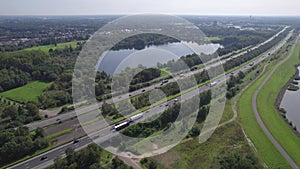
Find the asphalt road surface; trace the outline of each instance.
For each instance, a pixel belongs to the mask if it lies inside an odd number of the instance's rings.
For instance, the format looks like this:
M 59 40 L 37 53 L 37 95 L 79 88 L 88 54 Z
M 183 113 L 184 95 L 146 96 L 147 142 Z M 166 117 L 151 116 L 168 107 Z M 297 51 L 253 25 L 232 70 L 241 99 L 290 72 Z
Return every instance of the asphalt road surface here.
M 64 151 L 69 147 L 71 147 L 77 150 L 84 148 L 89 144 L 93 142 L 92 139 L 96 139 L 98 143 L 106 141 L 118 134 L 117 132 L 111 133 L 111 126 L 105 126 L 104 128 L 98 131 L 94 131 L 94 134 L 90 134 L 91 138 L 87 136 L 80 139 L 78 143 L 75 144 L 71 143 L 66 144 L 49 151 L 25 161 L 11 167 L 9 168 L 18 169 L 30 168 L 37 169 L 44 168 L 52 164 L 53 164 L 55 158 L 60 155 L 64 155 Z M 145 112 L 145 116 L 141 120 L 145 120 L 144 118 L 148 118 L 162 112 L 166 109 L 166 106 L 159 105 L 152 108 Z M 199 88 L 189 92 L 178 98 L 183 100 L 177 100 L 180 102 L 186 100 L 195 95 L 195 90 L 199 90 L 199 93 L 211 88 L 208 86 L 202 86 Z M 241 71 L 245 71 L 251 68 L 253 66 L 246 65 L 230 73 L 224 78 L 222 78 L 224 81 L 229 79 L 231 75 L 235 75 Z M 269 51 L 270 55 L 274 53 L 282 47 L 290 37 L 292 33 L 290 33 L 286 38 Z M 253 63 L 254 66 L 259 63 L 265 59 L 269 56 L 269 54 L 265 54 L 257 58 Z M 82 113 L 91 111 L 97 109 L 99 105 L 92 105 L 82 109 Z M 171 104 L 175 102 L 172 100 L 168 101 L 168 105 L 173 105 Z M 72 112 L 65 116 L 72 117 Z M 42 157 L 48 157 L 44 160 L 41 160 Z M 54 119 L 56 124 L 57 121 Z M 221 83 L 221 81 L 218 82 Z
M 69 112 L 53 117 L 49 118 L 45 120 L 31 123 L 26 125 L 29 129 L 30 131 L 34 130 L 39 127 L 41 128 L 57 123 L 58 121 L 62 121 L 67 120 L 81 114 L 84 114 L 91 111 L 99 109 L 102 106 L 103 102 L 99 102 L 99 103 L 87 106 L 78 110 Z M 109 104 L 121 101 L 138 95 L 142 93 L 144 93 L 140 91 L 150 91 L 156 88 L 156 87 L 160 87 L 160 83 L 158 83 L 135 91 L 117 96 L 111 99 L 105 101 Z M 221 65 L 219 64 L 223 64 L 227 61 L 235 58 L 247 53 L 248 50 L 247 50 L 229 58 L 227 60 L 219 61 L 205 66 L 207 67 L 200 69 L 196 69 L 196 70 L 185 73 L 183 77 L 178 76 L 178 77 L 169 80 L 169 82 L 175 82 L 175 81 L 201 72 L 206 69 L 213 67 Z M 264 42 L 255 46 L 255 47 L 250 48 L 249 50 L 253 50 L 267 43 L 272 40 L 289 27 L 286 27 L 283 29 L 275 35 L 270 38 Z

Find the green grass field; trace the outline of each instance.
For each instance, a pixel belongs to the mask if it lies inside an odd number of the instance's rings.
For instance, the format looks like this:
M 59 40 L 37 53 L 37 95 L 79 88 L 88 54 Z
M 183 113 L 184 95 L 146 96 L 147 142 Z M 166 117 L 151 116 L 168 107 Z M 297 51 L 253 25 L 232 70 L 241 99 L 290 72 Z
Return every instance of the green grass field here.
M 161 77 L 166 76 L 167 76 L 171 73 L 167 70 L 165 69 L 167 68 L 163 68 L 162 70 L 161 68 L 161 74 L 160 75 Z
M 294 55 L 286 62 L 280 66 L 263 89 L 259 94 L 257 103 L 260 114 L 264 122 L 272 134 L 277 140 L 285 149 L 289 154 L 296 162 L 299 166 L 298 157 L 300 156 L 297 151 L 299 146 L 300 140 L 291 130 L 276 111 L 274 104 L 277 96 L 281 88 L 289 79 L 293 75 L 295 71 L 293 65 L 300 61 L 297 58 L 298 55 Z M 240 120 L 246 132 L 251 139 L 258 151 L 258 153 L 263 161 L 267 164 L 269 168 L 291 168 L 287 162 L 268 139 L 263 132 L 257 122 L 253 113 L 251 104 L 253 95 L 255 91 L 266 77 L 271 71 L 269 68 L 268 71 L 243 93 L 238 103 L 239 114 Z M 300 48 L 299 44 L 294 52 L 298 52 Z M 271 68 L 275 66 L 272 64 Z
M 19 102 L 24 102 L 33 101 L 37 102 L 38 100 L 38 96 L 40 96 L 46 88 L 50 86 L 51 84 L 52 83 L 48 83 L 36 81 L 34 82 L 28 83 L 28 84 L 18 88 L 12 89 L 8 91 L 1 93 L 0 92 L 0 96 L 2 96 L 8 99 L 13 100 Z
M 258 95 L 257 102 L 258 110 L 262 119 L 269 130 L 275 138 L 293 159 L 300 167 L 300 153 L 299 149 L 300 145 L 300 138 L 296 136 L 283 119 L 278 113 L 274 105 L 280 90 L 289 80 L 295 74 L 296 70 L 294 67 L 295 64 L 299 63 L 299 58 L 298 58 L 300 50 L 300 44 L 298 44 L 295 49 L 291 58 L 284 63 L 277 69 L 269 80 L 262 89 Z
M 52 139 L 66 134 L 70 133 L 75 129 L 73 128 L 69 128 L 64 130 L 48 135 L 47 134 L 47 139 Z
M 73 42 L 59 43 L 56 45 L 58 46 L 52 45 L 39 46 L 23 49 L 27 51 L 36 50 L 40 50 L 46 52 L 50 51 L 48 50 L 52 48 L 53 50 L 58 49 L 62 49 L 66 47 L 67 45 L 67 47 L 72 46 L 72 48 L 76 48 L 77 44 L 77 42 L 85 42 L 83 41 L 71 41 Z
M 215 41 L 220 40 L 222 39 L 219 37 L 209 37 L 207 38 L 211 41 Z
M 274 146 L 269 140 L 262 130 L 257 122 L 253 112 L 251 103 L 252 101 L 252 96 L 255 91 L 266 76 L 264 75 L 242 94 L 238 102 L 238 106 L 239 120 L 241 121 L 243 129 L 244 129 L 258 151 L 258 154 L 262 160 L 266 163 L 269 168 L 274 168 L 278 167 L 283 168 L 290 168 L 289 164 L 287 162 L 281 155 Z

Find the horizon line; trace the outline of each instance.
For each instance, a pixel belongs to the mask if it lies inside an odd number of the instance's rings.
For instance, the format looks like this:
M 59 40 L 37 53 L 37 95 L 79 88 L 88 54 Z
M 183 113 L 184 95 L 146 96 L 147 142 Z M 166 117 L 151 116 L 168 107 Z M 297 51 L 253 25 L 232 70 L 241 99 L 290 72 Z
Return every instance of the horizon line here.
M 128 14 L 120 13 L 114 13 L 108 14 L 110 13 L 107 13 L 103 14 L 0 14 L 0 18 L 2 16 L 10 16 L 12 17 L 17 16 L 21 17 L 19 16 L 37 16 L 35 17 L 42 16 L 83 16 L 117 16 L 136 15 L 145 15 L 150 14 L 148 15 L 155 14 L 167 15 L 184 16 L 218 16 L 243 17 L 300 17 L 300 13 L 299 15 L 276 15 L 258 14 L 259 15 L 253 14 L 206 14 L 188 13 L 126 13 Z

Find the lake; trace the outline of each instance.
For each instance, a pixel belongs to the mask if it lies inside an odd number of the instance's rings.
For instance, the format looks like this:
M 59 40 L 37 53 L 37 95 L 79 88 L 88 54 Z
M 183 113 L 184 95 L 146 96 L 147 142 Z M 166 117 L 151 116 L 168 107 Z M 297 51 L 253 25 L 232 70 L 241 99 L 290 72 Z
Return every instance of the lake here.
M 294 124 L 292 125 L 297 127 L 297 131 L 300 131 L 300 90 L 295 91 L 291 91 L 287 90 L 284 95 L 280 105 L 280 108 L 283 108 L 287 111 L 286 115 L 287 119 L 293 123 Z M 300 70 L 300 67 L 298 67 L 298 70 Z M 300 87 L 300 84 L 297 85 Z
M 214 53 L 217 49 L 223 47 L 219 44 L 212 44 L 214 43 L 199 45 L 192 42 L 178 42 L 174 43 L 170 43 L 162 45 L 156 46 L 155 45 L 149 46 L 141 50 L 131 49 L 126 49 L 114 51 L 112 50 L 104 52 L 99 61 L 97 65 L 97 71 L 104 71 L 111 75 L 115 73 L 121 72 L 123 70 L 127 67 L 135 68 L 141 65 L 148 67 L 155 67 L 158 62 L 163 64 L 171 60 L 176 60 L 182 56 L 184 56 L 195 53 L 189 48 L 193 48 L 197 53 L 211 54 Z

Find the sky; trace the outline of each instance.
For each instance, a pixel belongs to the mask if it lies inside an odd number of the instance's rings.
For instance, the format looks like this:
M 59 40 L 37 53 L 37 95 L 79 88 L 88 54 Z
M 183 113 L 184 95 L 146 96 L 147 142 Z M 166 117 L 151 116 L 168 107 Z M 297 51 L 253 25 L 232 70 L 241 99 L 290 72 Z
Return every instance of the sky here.
M 156 14 L 184 14 L 188 15 L 190 14 L 201 15 L 241 15 L 264 16 L 300 16 L 300 0 L 0 0 L 0 15 L 92 15 L 115 14 L 143 14 L 147 13 Z

